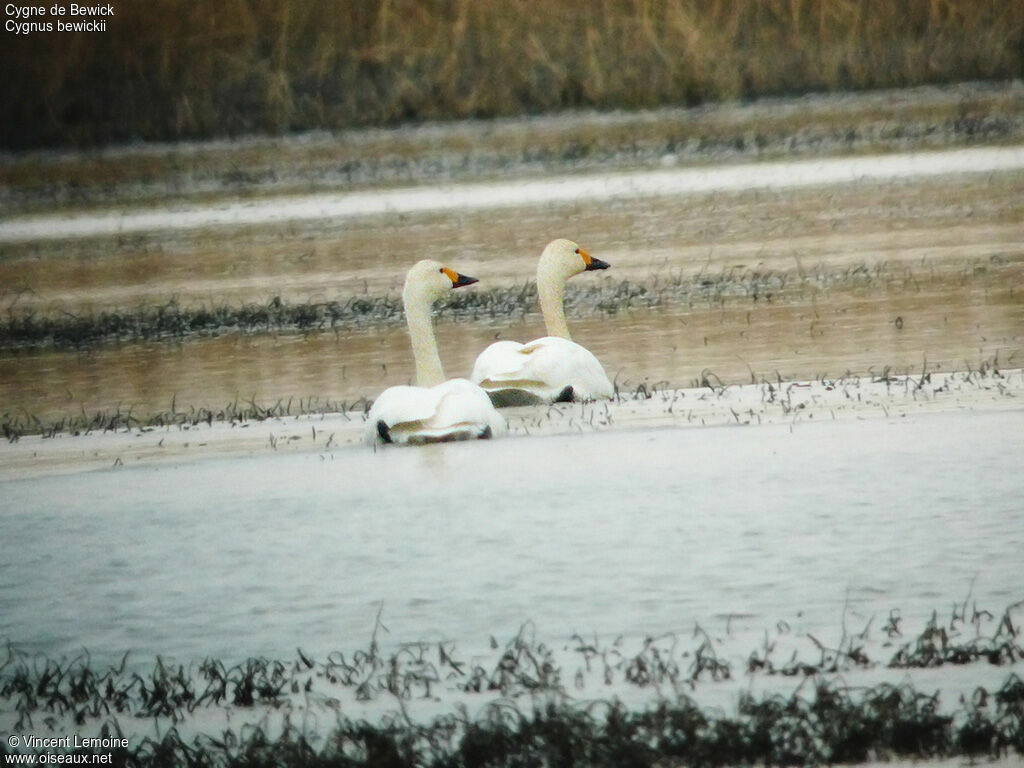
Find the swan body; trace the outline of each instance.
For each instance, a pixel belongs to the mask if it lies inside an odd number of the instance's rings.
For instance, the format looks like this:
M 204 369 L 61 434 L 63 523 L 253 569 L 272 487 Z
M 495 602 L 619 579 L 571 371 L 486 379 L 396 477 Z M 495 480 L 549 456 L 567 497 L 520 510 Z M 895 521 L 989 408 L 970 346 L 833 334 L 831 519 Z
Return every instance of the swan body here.
M 492 437 L 506 432 L 506 425 L 486 394 L 480 387 L 463 378 L 456 378 L 431 387 L 395 386 L 384 391 L 374 403 L 370 416 L 371 431 L 367 434 L 368 439 L 385 442 L 417 444 Z
M 478 280 L 460 274 L 431 260 L 422 260 L 408 272 L 403 293 L 403 302 L 416 365 L 417 386 L 400 385 L 388 388 L 375 400 L 369 412 L 364 438 L 369 443 L 417 444 L 492 437 L 504 434 L 507 430 L 506 422 L 496 410 L 485 392 L 477 385 L 465 379 L 445 380 L 430 317 L 431 303 L 453 288 L 471 284 Z
M 523 344 L 511 341 L 499 341 L 488 346 L 477 358 L 470 379 L 485 391 L 497 407 L 545 403 L 613 398 L 614 388 L 597 358 L 588 350 L 571 340 L 564 314 L 563 300 L 565 282 L 574 275 L 587 271 L 608 268 L 608 264 L 589 255 L 571 240 L 559 239 L 550 243 L 542 253 L 537 272 L 538 292 L 548 336 Z
M 555 336 L 548 336 L 523 344 L 511 341 L 499 341 L 488 346 L 476 361 L 471 378 L 483 388 L 497 407 L 608 398 L 613 396 L 613 387 L 600 363 L 590 351 L 573 341 Z

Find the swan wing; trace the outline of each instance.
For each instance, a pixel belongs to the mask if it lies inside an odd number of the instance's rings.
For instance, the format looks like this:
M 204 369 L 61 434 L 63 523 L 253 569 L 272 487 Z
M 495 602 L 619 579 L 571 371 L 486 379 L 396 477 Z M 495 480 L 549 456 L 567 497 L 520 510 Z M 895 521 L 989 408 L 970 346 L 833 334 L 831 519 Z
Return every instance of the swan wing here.
M 484 390 L 465 379 L 453 379 L 432 387 L 398 386 L 387 389 L 378 397 L 370 411 L 365 436 L 367 443 L 385 439 L 398 443 L 424 443 L 504 435 L 507 431 L 507 423 L 494 408 Z
M 472 381 L 478 384 L 494 398 L 496 394 L 503 393 L 497 400 L 515 402 L 552 402 L 562 394 L 566 387 L 572 386 L 574 400 L 612 398 L 614 389 L 598 359 L 589 350 L 574 342 L 558 337 L 544 337 L 524 344 L 508 341 L 496 342 L 485 349 L 477 359 L 471 377 Z M 512 392 L 522 393 L 522 397 L 516 398 Z

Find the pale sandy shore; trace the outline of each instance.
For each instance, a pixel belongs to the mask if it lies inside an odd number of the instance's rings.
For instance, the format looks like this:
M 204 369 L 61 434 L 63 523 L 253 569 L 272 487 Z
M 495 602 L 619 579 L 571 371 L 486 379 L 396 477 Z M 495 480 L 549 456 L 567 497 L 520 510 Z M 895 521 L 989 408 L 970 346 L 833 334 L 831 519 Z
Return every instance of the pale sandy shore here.
M 750 428 L 770 424 L 789 424 L 792 430 L 809 423 L 861 419 L 905 419 L 932 413 L 963 413 L 966 420 L 973 412 L 1024 410 L 1024 369 L 932 373 L 928 376 L 851 377 L 832 380 L 763 382 L 741 386 L 718 387 L 713 380 L 702 388 L 641 390 L 620 396 L 614 401 L 505 409 L 510 439 L 527 440 L 531 435 L 584 433 L 614 429 L 692 428 L 730 425 Z M 239 457 L 306 452 L 342 461 L 348 451 L 375 450 L 364 443 L 365 417 L 360 413 L 336 413 L 228 423 L 217 422 L 78 434 L 59 433 L 51 437 L 32 435 L 0 444 L 0 480 L 170 462 L 186 462 L 215 457 Z M 412 448 L 388 447 L 380 450 L 416 450 Z

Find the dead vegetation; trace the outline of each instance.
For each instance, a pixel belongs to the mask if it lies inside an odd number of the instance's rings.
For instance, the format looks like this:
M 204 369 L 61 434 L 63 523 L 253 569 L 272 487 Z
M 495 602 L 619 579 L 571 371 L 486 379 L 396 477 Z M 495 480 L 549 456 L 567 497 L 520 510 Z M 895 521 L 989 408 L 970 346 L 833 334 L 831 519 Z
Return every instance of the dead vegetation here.
M 869 658 L 865 649 L 874 622 L 829 648 L 812 637 L 821 659 L 793 659 L 776 668 L 767 641 L 764 655 L 752 652 L 745 675 L 787 675 L 811 680 L 788 695 L 742 692 L 731 712 L 702 706 L 690 695 L 696 686 L 716 685 L 738 673 L 716 654 L 714 639 L 698 625 L 692 633 L 645 638 L 637 652 L 627 651 L 621 637 L 610 642 L 574 635 L 560 651 L 538 639 L 531 623 L 502 646 L 492 637 L 490 660 L 461 658 L 452 642 L 404 644 L 389 653 L 380 646 L 380 615 L 368 646 L 348 654 L 337 650 L 320 661 L 300 650 L 291 662 L 254 657 L 234 664 L 211 658 L 189 666 L 157 659 L 149 671 L 141 671 L 124 656 L 115 667 L 95 668 L 87 653 L 68 661 L 28 654 L 8 645 L 0 670 L 0 702 L 17 714 L 20 733 L 67 720 L 105 736 L 132 737 L 114 759 L 124 765 L 407 765 L 452 766 L 525 764 L 662 766 L 667 765 L 818 765 L 879 759 L 954 756 L 977 758 L 1024 754 L 1024 683 L 1010 671 L 1001 687 L 979 688 L 955 705 L 908 682 L 860 687 L 847 684 L 835 675 L 885 662 Z M 1012 665 L 1024 658 L 1019 629 L 1010 618 L 1021 605 L 1008 607 L 1001 619 L 966 603 L 955 606 L 948 625 L 934 616 L 917 639 L 905 643 L 888 664 L 903 669 L 919 665 L 941 624 L 951 663 Z M 223 707 L 243 712 L 286 708 L 290 700 L 333 701 L 338 714 L 329 736 L 285 719 L 279 734 L 265 720 L 216 734 L 185 736 L 187 721 L 198 713 Z M 485 699 L 473 716 L 465 703 L 427 721 L 411 717 L 406 707 L 444 695 Z M 375 722 L 341 714 L 345 697 L 357 702 L 392 701 L 400 710 Z M 628 706 L 616 697 L 577 699 L 594 684 L 605 689 L 624 687 L 656 693 L 647 706 Z M 164 724 L 153 738 L 121 727 L 131 719 Z M 903 638 L 897 611 L 876 632 L 892 641 Z M 1006 649 L 996 658 L 973 651 L 989 643 Z
M 534 0 L 512 3 L 393 0 L 377 4 L 241 0 L 209 6 L 173 0 L 121 5 L 105 33 L 7 35 L 0 56 L 4 77 L 0 94 L 9 111 L 0 129 L 0 147 L 15 148 L 225 136 L 519 114 L 580 107 L 632 109 L 778 94 L 865 89 L 1020 77 L 1023 70 L 1024 8 L 1001 0 L 925 0 L 880 4 L 864 0 L 786 0 L 727 2 L 723 0 L 609 0 L 552 4 Z

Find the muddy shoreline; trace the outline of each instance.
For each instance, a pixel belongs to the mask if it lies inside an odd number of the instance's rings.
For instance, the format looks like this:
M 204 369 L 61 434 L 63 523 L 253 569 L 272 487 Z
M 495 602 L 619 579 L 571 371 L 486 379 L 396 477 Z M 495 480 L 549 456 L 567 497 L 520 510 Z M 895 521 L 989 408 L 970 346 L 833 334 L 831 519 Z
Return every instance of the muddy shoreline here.
M 678 389 L 656 382 L 638 382 L 630 389 L 622 389 L 614 401 L 502 409 L 513 440 L 538 435 L 567 435 L 608 430 L 758 425 L 816 423 L 848 419 L 899 419 L 932 413 L 984 411 L 1014 411 L 1024 408 L 1024 369 L 989 368 L 955 373 L 932 373 L 924 369 L 913 375 L 882 371 L 879 376 L 825 378 L 815 381 L 764 380 L 744 385 L 728 385 L 711 372 L 697 387 Z M 0 480 L 216 457 L 311 453 L 328 462 L 344 456 L 347 450 L 372 450 L 363 443 L 369 401 L 345 403 L 291 401 L 263 406 L 253 402 L 215 410 L 194 408 L 136 417 L 130 411 L 63 419 L 49 426 L 19 417 L 5 424 L 6 441 L 0 443 Z
M 44 150 L 0 153 L 0 201 L 8 215 L 113 206 L 123 209 L 182 200 L 211 204 L 222 198 L 359 190 L 412 184 L 433 185 L 531 178 L 539 174 L 586 173 L 856 154 L 916 151 L 1017 143 L 1024 141 L 1024 82 L 982 82 L 840 94 L 766 98 L 749 101 L 629 112 L 576 111 L 533 117 L 435 123 L 389 129 L 365 129 L 277 138 L 251 137 L 234 140 L 142 144 L 83 151 Z
M 811 646 L 812 637 L 789 636 L 784 620 L 771 633 L 774 642 L 800 647 L 784 665 L 776 665 L 773 642 L 751 650 L 744 663 L 734 647 L 743 640 L 695 625 L 692 632 L 612 640 L 578 634 L 553 646 L 538 639 L 531 623 L 501 646 L 492 636 L 490 652 L 465 656 L 454 642 L 408 641 L 396 651 L 378 646 L 378 624 L 368 649 L 330 653 L 325 660 L 298 650 L 296 659 L 205 659 L 185 666 L 159 657 L 148 670 L 127 655 L 107 670 L 84 654 L 72 659 L 41 659 L 9 645 L 0 673 L 4 699 L 14 703 L 19 719 L 0 713 L 0 728 L 11 733 L 32 733 L 32 717 L 47 713 L 48 733 L 117 733 L 120 756 L 155 765 L 169 754 L 200 755 L 216 764 L 230 756 L 260 754 L 276 765 L 287 765 L 296 751 L 325 760 L 345 754 L 353 766 L 362 754 L 372 766 L 393 749 L 392 764 L 465 764 L 493 750 L 493 763 L 568 751 L 594 765 L 603 756 L 629 754 L 634 765 L 704 764 L 827 764 L 946 757 L 999 760 L 998 765 L 1016 765 L 1021 755 L 1021 679 L 994 667 L 1014 664 L 1024 652 L 1017 638 L 1003 628 L 1020 620 L 1020 602 L 1001 615 L 955 603 L 948 631 L 935 614 L 917 637 L 902 637 L 900 612 L 893 610 L 884 628 L 843 636 L 837 646 Z M 877 682 L 878 650 L 892 657 L 887 666 L 905 675 L 900 685 Z M 933 692 L 929 667 L 945 667 L 953 685 Z M 32 745 L 5 739 L 0 755 L 30 750 Z M 158 738 L 145 735 L 155 725 Z

